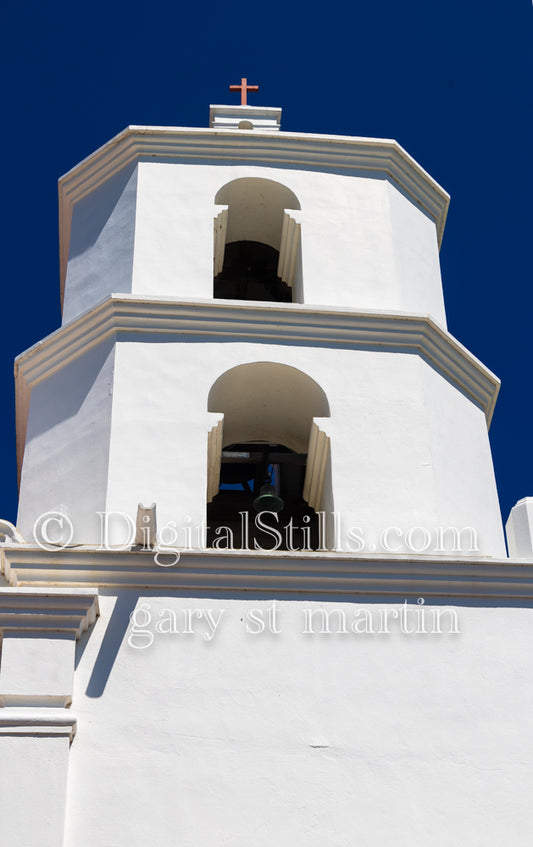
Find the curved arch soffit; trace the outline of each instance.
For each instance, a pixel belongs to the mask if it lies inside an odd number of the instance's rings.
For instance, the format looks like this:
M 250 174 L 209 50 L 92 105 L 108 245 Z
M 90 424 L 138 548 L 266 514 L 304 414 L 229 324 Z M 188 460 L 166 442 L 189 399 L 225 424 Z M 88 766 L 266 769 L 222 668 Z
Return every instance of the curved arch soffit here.
M 300 210 L 301 206 L 295 194 L 283 184 L 272 180 L 252 177 L 245 177 L 231 181 L 220 188 L 215 197 L 215 205 L 227 208 L 227 222 L 225 228 L 225 244 L 237 241 L 256 241 L 267 244 L 280 252 L 285 209 Z

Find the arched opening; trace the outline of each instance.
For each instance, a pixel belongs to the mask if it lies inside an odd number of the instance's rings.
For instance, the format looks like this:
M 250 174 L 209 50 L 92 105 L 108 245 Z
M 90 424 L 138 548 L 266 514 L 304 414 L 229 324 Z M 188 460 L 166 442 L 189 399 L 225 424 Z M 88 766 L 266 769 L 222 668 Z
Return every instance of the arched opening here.
M 322 419 L 329 417 L 329 405 L 325 394 L 316 382 L 296 368 L 271 362 L 257 362 L 238 366 L 223 374 L 214 384 L 209 395 L 208 410 L 220 416 L 209 437 L 207 533 L 208 546 L 224 549 L 303 550 L 325 548 L 326 519 L 319 514 L 325 505 L 331 511 L 329 479 L 329 440 L 322 427 Z M 271 493 L 279 506 L 272 514 L 271 500 L 264 497 L 264 483 L 270 483 Z
M 263 301 L 292 302 L 291 288 L 277 274 L 279 254 L 275 249 L 260 242 L 250 241 L 239 241 L 226 244 L 222 271 L 214 278 L 214 298 Z
M 286 186 L 271 180 L 255 178 L 241 178 L 228 183 L 220 189 L 215 198 L 216 210 L 214 225 L 214 298 L 290 302 L 294 300 L 292 290 L 295 282 L 299 291 L 300 269 L 300 225 L 294 212 L 301 209 L 298 199 Z

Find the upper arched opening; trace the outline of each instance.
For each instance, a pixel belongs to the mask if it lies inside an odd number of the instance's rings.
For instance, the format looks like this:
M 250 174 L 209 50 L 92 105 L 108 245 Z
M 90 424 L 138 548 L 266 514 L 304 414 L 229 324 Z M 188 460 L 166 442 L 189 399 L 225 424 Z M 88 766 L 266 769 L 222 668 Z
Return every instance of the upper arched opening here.
M 228 206 L 228 216 L 225 243 L 243 241 L 261 242 L 280 252 L 284 212 L 287 209 L 300 210 L 300 204 L 295 194 L 284 185 L 275 181 L 261 178 L 239 178 L 228 183 L 219 190 L 215 198 L 215 204 Z
M 208 411 L 224 413 L 224 445 L 241 442 L 256 442 L 260 441 L 284 444 L 288 448 L 301 453 L 307 452 L 313 418 L 329 416 L 329 403 L 323 390 L 311 377 L 291 366 L 270 362 L 256 362 L 237 366 L 221 375 L 211 388 L 208 403 Z
M 215 298 L 288 302 L 293 300 L 292 286 L 295 280 L 299 280 L 299 226 L 293 215 L 301 208 L 296 196 L 289 188 L 275 181 L 261 178 L 239 178 L 224 185 L 217 193 L 215 199 L 216 209 L 214 235 L 214 294 Z

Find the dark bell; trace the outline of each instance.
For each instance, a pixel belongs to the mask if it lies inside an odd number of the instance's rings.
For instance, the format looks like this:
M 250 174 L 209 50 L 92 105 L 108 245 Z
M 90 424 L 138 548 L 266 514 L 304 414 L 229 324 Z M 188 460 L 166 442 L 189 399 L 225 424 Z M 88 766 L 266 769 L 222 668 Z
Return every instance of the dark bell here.
M 254 509 L 258 512 L 268 511 L 271 512 L 280 512 L 284 507 L 284 501 L 276 492 L 274 486 L 268 482 L 265 482 L 260 489 L 260 493 L 253 503 Z

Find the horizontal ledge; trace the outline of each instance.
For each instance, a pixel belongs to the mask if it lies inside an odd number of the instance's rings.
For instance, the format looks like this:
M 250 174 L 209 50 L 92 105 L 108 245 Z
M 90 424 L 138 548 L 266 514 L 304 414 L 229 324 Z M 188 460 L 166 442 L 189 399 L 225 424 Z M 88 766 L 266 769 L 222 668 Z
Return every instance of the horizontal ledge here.
M 366 171 L 372 176 L 380 173 L 391 178 L 421 207 L 436 221 L 440 244 L 442 238 L 449 202 L 449 195 L 395 140 L 303 133 L 256 131 L 245 135 L 239 130 L 229 129 L 130 126 L 69 171 L 59 181 L 60 217 L 67 217 L 61 206 L 78 200 L 132 161 L 159 158 L 172 161 L 200 162 L 208 160 L 224 164 L 230 161 L 273 167 L 290 165 L 302 169 L 319 169 L 323 171 L 354 170 Z
M 21 377 L 27 386 L 33 385 L 109 337 L 125 338 L 127 333 L 134 333 L 139 341 L 140 334 L 184 337 L 192 335 L 220 339 L 327 346 L 354 349 L 375 349 L 414 353 L 421 356 L 436 370 L 469 397 L 485 414 L 489 425 L 499 389 L 499 380 L 461 344 L 427 315 L 396 312 L 360 311 L 291 304 L 251 304 L 246 301 L 189 300 L 174 298 L 139 297 L 121 294 L 111 296 L 75 320 L 56 331 L 16 358 L 15 367 L 17 382 Z M 16 385 L 19 392 L 25 387 Z
M 15 708 L 6 707 L 0 709 L 0 736 L 45 736 L 68 737 L 71 742 L 76 732 L 77 720 L 76 716 L 64 710 L 53 710 L 49 708 L 37 709 Z
M 163 568 L 155 565 L 152 553 L 102 550 L 91 548 L 46 551 L 21 546 L 4 550 L 6 576 L 16 584 L 43 584 L 96 585 L 103 587 L 225 592 L 283 592 L 296 595 L 337 595 L 408 596 L 533 600 L 533 560 L 477 559 L 472 557 L 428 556 L 361 557 L 346 553 L 301 552 L 297 553 L 199 550 L 181 552 L 180 562 L 172 567 Z
M 0 706 L 7 707 L 43 707 L 50 708 L 54 707 L 59 708 L 67 708 L 72 703 L 72 694 L 68 693 L 56 695 L 49 695 L 29 694 L 25 695 L 4 693 L 0 695 Z
M 74 638 L 79 638 L 95 621 L 99 614 L 98 593 L 94 588 L 60 589 L 11 587 L 0 589 L 0 631 L 33 633 L 41 632 L 70 634 Z

